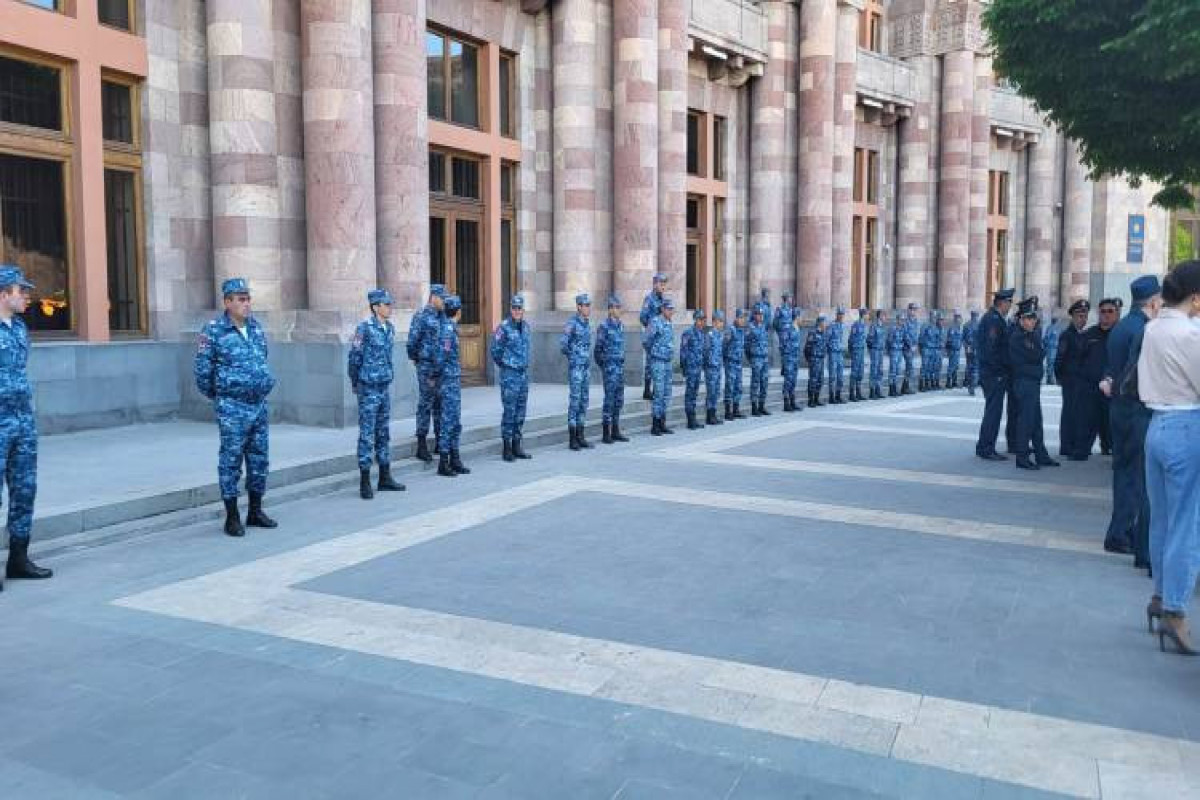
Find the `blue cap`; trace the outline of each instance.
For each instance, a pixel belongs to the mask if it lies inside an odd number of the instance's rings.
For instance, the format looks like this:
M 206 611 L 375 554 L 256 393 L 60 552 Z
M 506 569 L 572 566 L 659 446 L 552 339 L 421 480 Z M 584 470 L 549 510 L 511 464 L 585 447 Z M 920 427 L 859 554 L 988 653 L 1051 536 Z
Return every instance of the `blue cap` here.
M 762 306 L 756 304 L 752 309 L 752 314 L 756 314 L 761 316 L 763 314 L 763 310 Z
M 735 310 L 735 319 L 743 319 L 746 315 L 746 310 L 740 307 Z
M 384 304 L 389 306 L 393 304 L 393 299 L 387 289 L 375 289 L 368 292 L 367 297 L 369 305 Z
M 675 307 L 672 299 L 668 297 L 663 299 L 662 304 L 662 308 L 665 310 L 674 310 Z
M 525 307 L 525 300 L 522 293 L 515 293 L 510 300 L 510 308 L 523 310 Z
M 430 289 L 430 296 L 435 296 L 443 299 L 444 301 L 447 297 L 447 293 L 444 284 L 431 284 Z
M 713 312 L 713 321 L 718 320 L 725 321 L 725 314 L 723 310 L 718 309 Z
M 668 280 L 668 276 L 664 273 L 659 272 L 653 275 L 653 282 L 658 283 L 666 283 Z
M 1157 277 L 1152 275 L 1146 275 L 1135 279 L 1131 284 L 1131 298 L 1135 301 L 1145 301 L 1157 294 L 1161 293 L 1161 286 Z
M 574 299 L 576 305 L 591 305 L 590 295 L 585 292 L 576 295 Z
M 760 288 L 760 297 L 765 298 L 769 297 L 770 291 L 766 286 Z
M 846 312 L 844 307 L 840 306 L 839 305 L 836 309 L 836 314 L 839 316 L 844 316 Z
M 245 278 L 236 277 L 228 279 L 223 282 L 221 287 L 223 296 L 228 296 L 232 294 L 249 294 L 249 285 Z
M 792 294 L 791 290 L 784 289 L 781 296 L 785 300 L 792 299 Z
M 0 268 L 0 288 L 6 288 L 12 286 L 19 286 L 23 288 L 30 289 L 35 288 L 33 283 L 26 278 L 20 268 L 14 265 L 2 265 Z
M 869 309 L 865 307 L 860 307 L 858 310 L 860 317 L 865 317 L 869 315 Z
M 916 302 L 910 302 L 907 307 L 908 310 L 920 310 L 920 304 Z
M 1012 301 L 1015 295 L 1015 289 L 1012 288 L 998 290 L 994 294 L 994 301 Z
M 619 296 L 614 293 L 609 296 L 607 303 L 607 308 L 621 308 L 622 306 Z
M 825 314 L 819 314 L 816 319 L 816 322 L 819 324 L 828 320 Z
M 461 309 L 462 305 L 461 299 L 456 295 L 450 294 L 445 297 L 445 307 L 447 311 L 452 313 Z
M 693 311 L 693 320 L 697 320 L 696 321 L 705 319 L 706 315 L 704 309 L 697 309 Z

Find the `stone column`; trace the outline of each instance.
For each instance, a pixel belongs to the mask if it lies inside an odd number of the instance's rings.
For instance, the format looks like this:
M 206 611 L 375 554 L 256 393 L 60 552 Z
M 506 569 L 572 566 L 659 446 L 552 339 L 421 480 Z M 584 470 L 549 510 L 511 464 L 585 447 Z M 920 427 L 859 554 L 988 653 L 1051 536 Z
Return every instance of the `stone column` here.
M 1028 179 L 1028 202 L 1026 212 L 1026 264 L 1025 285 L 1027 293 L 1037 295 L 1045 305 L 1050 305 L 1057 288 L 1053 281 L 1053 255 L 1056 217 L 1054 208 L 1058 141 L 1056 130 L 1047 126 L 1038 141 L 1026 150 L 1026 156 L 1029 160 Z
M 835 71 L 835 133 L 832 188 L 833 208 L 831 283 L 831 305 L 851 305 L 852 272 L 853 268 L 852 229 L 853 206 L 852 202 L 857 94 L 856 90 L 859 14 L 858 3 L 841 0 L 838 7 Z
M 904 308 L 910 303 L 927 303 L 927 290 L 937 267 L 931 240 L 936 232 L 932 223 L 931 205 L 934 195 L 932 184 L 936 179 L 931 168 L 935 155 L 934 118 L 938 103 L 937 92 L 938 60 L 931 56 L 919 56 L 910 61 L 916 73 L 918 90 L 915 104 L 910 117 L 898 122 L 899 170 L 898 206 L 894 210 L 898 220 L 894 306 Z
M 309 306 L 313 310 L 352 313 L 363 310 L 366 292 L 377 284 L 373 93 L 370 0 L 301 0 L 302 62 L 308 258 Z
M 613 288 L 628 305 L 650 286 L 658 251 L 658 160 L 659 156 L 658 36 L 657 0 L 613 0 L 613 93 L 614 139 L 613 179 L 614 183 Z
M 400 308 L 419 308 L 426 292 L 429 247 L 428 198 L 427 66 L 425 54 L 426 0 L 373 0 L 374 116 L 378 270 L 379 283 L 390 291 Z
M 943 58 L 943 70 L 940 137 L 941 151 L 939 182 L 937 301 L 939 307 L 949 309 L 967 305 L 968 258 L 970 242 L 972 135 L 974 108 L 974 53 L 963 50 L 947 53 Z
M 799 305 L 810 308 L 826 308 L 831 305 L 833 242 L 833 143 L 835 139 L 835 68 L 834 57 L 837 40 L 838 17 L 837 0 L 805 0 L 800 9 L 798 191 L 797 297 Z
M 554 308 L 564 310 L 574 309 L 574 294 L 584 291 L 594 294 L 609 287 L 601 285 L 596 255 L 595 217 L 596 203 L 596 72 L 595 57 L 596 35 L 596 0 L 563 0 L 552 6 L 553 66 L 553 124 L 554 194 L 553 239 L 554 261 Z
M 1064 197 L 1064 242 L 1062 271 L 1063 305 L 1069 306 L 1074 300 L 1090 297 L 1091 250 L 1094 184 L 1088 177 L 1088 168 L 1080 163 L 1080 151 L 1075 143 L 1067 140 Z
M 798 32 L 798 17 L 795 3 L 784 0 L 774 0 L 763 4 L 767 20 L 767 59 L 764 75 L 751 84 L 751 115 L 749 143 L 749 213 L 750 243 L 747 299 L 752 302 L 762 287 L 770 288 L 774 300 L 778 300 L 781 289 L 793 287 L 792 273 L 795 257 L 796 155 L 795 151 L 796 115 L 796 67 Z
M 991 58 L 976 56 L 974 60 L 975 79 L 972 130 L 970 196 L 971 194 L 967 295 L 959 304 L 987 304 L 991 300 L 986 296 L 988 275 L 991 267 L 987 262 L 987 230 L 989 175 L 991 145 L 990 100 L 992 80 Z M 1013 285 L 1011 274 L 1004 279 L 1009 286 Z
M 268 312 L 281 309 L 280 206 L 274 78 L 274 44 L 271 0 L 209 0 L 207 34 L 209 86 L 208 103 L 212 198 L 212 241 L 217 304 L 221 282 L 238 275 L 249 279 L 257 308 Z
M 687 86 L 688 4 L 685 0 L 658 0 L 658 86 L 659 112 L 658 195 L 659 199 L 658 270 L 668 275 L 670 291 L 679 301 L 684 298 L 686 231 Z

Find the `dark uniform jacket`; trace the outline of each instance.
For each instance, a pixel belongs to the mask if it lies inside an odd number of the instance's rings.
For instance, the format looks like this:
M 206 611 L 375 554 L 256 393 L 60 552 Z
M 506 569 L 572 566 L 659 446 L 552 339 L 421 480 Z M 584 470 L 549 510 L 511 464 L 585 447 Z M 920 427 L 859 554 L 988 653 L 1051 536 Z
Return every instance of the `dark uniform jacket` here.
M 1087 386 L 1095 387 L 1104 376 L 1107 363 L 1107 344 L 1111 331 L 1102 329 L 1099 325 L 1095 325 L 1083 331 L 1082 340 L 1083 346 L 1081 376 Z
M 1084 345 L 1083 339 L 1085 331 L 1079 330 L 1073 325 L 1069 325 L 1060 335 L 1054 369 L 1057 380 L 1063 384 L 1080 379 L 1082 372 Z
M 1008 340 L 1008 358 L 1014 381 L 1032 381 L 1040 383 L 1044 375 L 1044 347 L 1042 342 L 1040 329 L 1036 328 L 1029 333 L 1019 327 Z
M 977 358 L 980 371 L 984 377 L 1008 375 L 1009 369 L 1008 327 L 1004 318 L 993 306 L 982 318 L 978 328 L 976 339 L 978 349 Z

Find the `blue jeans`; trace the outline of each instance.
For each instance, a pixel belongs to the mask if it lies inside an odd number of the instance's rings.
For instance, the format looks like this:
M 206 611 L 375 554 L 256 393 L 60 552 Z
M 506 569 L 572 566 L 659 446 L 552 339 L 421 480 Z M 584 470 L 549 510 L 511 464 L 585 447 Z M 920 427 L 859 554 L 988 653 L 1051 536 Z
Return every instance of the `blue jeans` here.
M 1150 508 L 1150 554 L 1156 594 L 1160 596 L 1167 611 L 1184 613 L 1194 594 L 1197 576 L 1200 571 L 1200 472 L 1200 410 L 1168 412 L 1154 412 L 1145 441 L 1145 476 Z

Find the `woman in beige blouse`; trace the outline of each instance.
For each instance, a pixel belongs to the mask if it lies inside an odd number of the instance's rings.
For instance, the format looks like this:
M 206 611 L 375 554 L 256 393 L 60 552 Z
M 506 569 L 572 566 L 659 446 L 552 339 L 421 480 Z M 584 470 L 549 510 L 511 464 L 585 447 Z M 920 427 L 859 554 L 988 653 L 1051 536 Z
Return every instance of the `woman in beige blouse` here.
M 1155 592 L 1147 611 L 1150 626 L 1157 617 L 1160 648 L 1169 640 L 1180 654 L 1200 654 L 1191 637 L 1186 618 L 1187 605 L 1193 596 L 1200 565 L 1200 261 L 1190 261 L 1176 267 L 1162 282 L 1163 307 L 1156 318 L 1148 323 L 1137 367 L 1138 397 L 1153 413 L 1145 445 L 1147 491 L 1150 499 L 1150 549 Z

